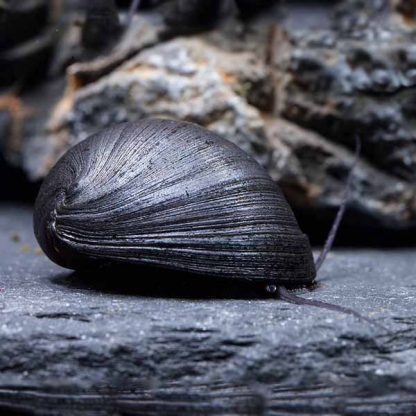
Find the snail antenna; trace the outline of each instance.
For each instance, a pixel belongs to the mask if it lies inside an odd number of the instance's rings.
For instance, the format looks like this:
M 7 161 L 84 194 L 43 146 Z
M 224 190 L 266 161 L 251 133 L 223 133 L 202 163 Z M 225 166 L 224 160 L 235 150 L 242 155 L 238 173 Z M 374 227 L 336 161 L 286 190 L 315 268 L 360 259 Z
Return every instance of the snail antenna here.
M 365 321 L 382 329 L 387 332 L 389 330 L 375 321 L 362 315 L 358 312 L 350 308 L 332 304 L 317 300 L 306 299 L 298 296 L 288 291 L 285 287 L 281 286 L 270 285 L 265 288 L 270 293 L 278 292 L 277 293 L 280 299 L 292 304 L 312 306 L 339 312 L 353 316 L 361 320 Z M 361 148 L 361 142 L 358 136 L 356 136 L 356 145 L 355 156 L 349 172 L 346 184 L 345 193 L 339 209 L 323 248 L 315 263 L 316 271 L 320 268 L 333 245 L 338 229 L 344 215 L 350 196 L 354 169 L 359 159 Z
M 359 160 L 360 155 L 361 151 L 361 141 L 357 134 L 355 137 L 356 146 L 355 149 L 355 154 L 354 159 L 349 172 L 346 183 L 344 196 L 341 202 L 341 204 L 326 240 L 323 248 L 315 262 L 315 268 L 317 272 L 322 265 L 326 258 L 333 245 L 336 236 L 341 222 L 343 218 L 349 201 L 352 188 L 354 170 Z
M 277 291 L 279 299 L 292 304 L 312 306 L 351 315 L 359 319 L 367 322 L 385 331 L 388 331 L 388 329 L 382 325 L 373 320 L 362 315 L 353 309 L 341 306 L 328 303 L 321 301 L 302 298 L 294 294 L 289 292 L 285 287 L 279 286 L 269 285 L 266 289 L 270 294 Z
M 125 24 L 125 28 L 128 28 L 130 25 L 133 19 L 133 17 L 136 12 L 140 6 L 141 1 L 139 0 L 132 0 L 126 19 Z

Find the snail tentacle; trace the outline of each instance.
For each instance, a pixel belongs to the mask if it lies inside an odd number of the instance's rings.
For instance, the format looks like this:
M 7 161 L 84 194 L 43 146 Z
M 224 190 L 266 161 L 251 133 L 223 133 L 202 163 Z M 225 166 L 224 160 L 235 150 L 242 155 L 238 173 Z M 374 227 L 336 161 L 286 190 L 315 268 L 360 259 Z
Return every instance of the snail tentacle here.
M 277 286 L 276 289 L 279 299 L 286 301 L 286 302 L 298 305 L 303 305 L 312 306 L 339 312 L 346 314 L 351 315 L 361 320 L 365 321 L 382 329 L 387 331 L 387 328 L 381 325 L 374 320 L 370 318 L 366 317 L 362 315 L 358 312 L 350 308 L 329 303 L 317 300 L 306 299 L 289 292 L 285 287 L 281 286 Z
M 357 135 L 356 138 L 356 146 L 354 159 L 349 172 L 346 184 L 345 193 L 339 209 L 336 216 L 325 243 L 323 248 L 315 262 L 315 268 L 316 272 L 320 269 L 333 245 L 336 236 L 341 222 L 344 216 L 350 197 L 352 188 L 353 176 L 354 171 L 356 166 L 358 162 L 361 151 L 361 141 Z
M 140 6 L 141 0 L 132 0 L 130 6 L 128 13 L 126 17 L 125 24 L 125 28 L 127 28 L 131 25 L 134 15 L 139 8 Z

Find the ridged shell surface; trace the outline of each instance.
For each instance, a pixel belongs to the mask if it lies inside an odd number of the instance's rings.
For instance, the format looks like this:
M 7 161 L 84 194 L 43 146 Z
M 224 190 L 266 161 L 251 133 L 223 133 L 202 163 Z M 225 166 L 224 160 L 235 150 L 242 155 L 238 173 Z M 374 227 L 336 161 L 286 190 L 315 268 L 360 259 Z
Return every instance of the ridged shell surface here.
M 164 120 L 144 120 L 137 123 L 120 124 L 95 134 L 72 148 L 61 158 L 44 181 L 36 202 L 34 218 L 35 234 L 43 250 L 55 262 L 72 270 L 115 263 L 144 264 L 214 276 L 274 280 L 284 283 L 308 283 L 316 276 L 308 239 L 300 230 L 290 208 L 278 187 L 254 159 L 228 141 L 205 129 L 189 123 Z

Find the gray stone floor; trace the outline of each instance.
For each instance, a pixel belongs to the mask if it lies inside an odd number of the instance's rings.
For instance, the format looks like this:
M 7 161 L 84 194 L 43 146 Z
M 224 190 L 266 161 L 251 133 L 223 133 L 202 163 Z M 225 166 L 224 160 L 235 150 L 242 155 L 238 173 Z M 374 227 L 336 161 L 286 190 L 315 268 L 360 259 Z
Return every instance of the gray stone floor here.
M 290 305 L 264 296 L 262 290 L 246 282 L 222 282 L 217 280 L 168 274 L 158 275 L 149 270 L 97 272 L 81 275 L 59 268 L 40 253 L 32 234 L 30 208 L 3 204 L 0 208 L 0 413 L 13 410 L 15 414 L 64 415 L 160 415 L 252 415 L 416 415 L 416 249 L 376 250 L 336 250 L 330 255 L 319 276 L 320 286 L 313 292 L 299 291 L 304 296 L 354 308 L 385 326 L 387 331 L 343 314 L 310 307 Z

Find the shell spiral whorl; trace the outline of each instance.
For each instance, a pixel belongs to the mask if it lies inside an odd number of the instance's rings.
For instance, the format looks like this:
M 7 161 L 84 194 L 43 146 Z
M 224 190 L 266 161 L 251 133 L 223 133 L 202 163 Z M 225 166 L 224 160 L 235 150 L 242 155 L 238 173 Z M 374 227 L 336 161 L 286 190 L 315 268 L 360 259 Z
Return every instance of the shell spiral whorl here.
M 215 276 L 275 280 L 283 283 L 298 284 L 310 282 L 316 276 L 308 239 L 300 230 L 290 208 L 278 187 L 254 159 L 234 145 L 206 129 L 188 123 L 164 120 L 144 120 L 137 123 L 126 123 L 117 125 L 95 134 L 72 148 L 60 159 L 43 183 L 35 205 L 34 224 L 36 237 L 45 253 L 58 264 L 71 269 L 87 268 L 109 263 L 146 264 Z

